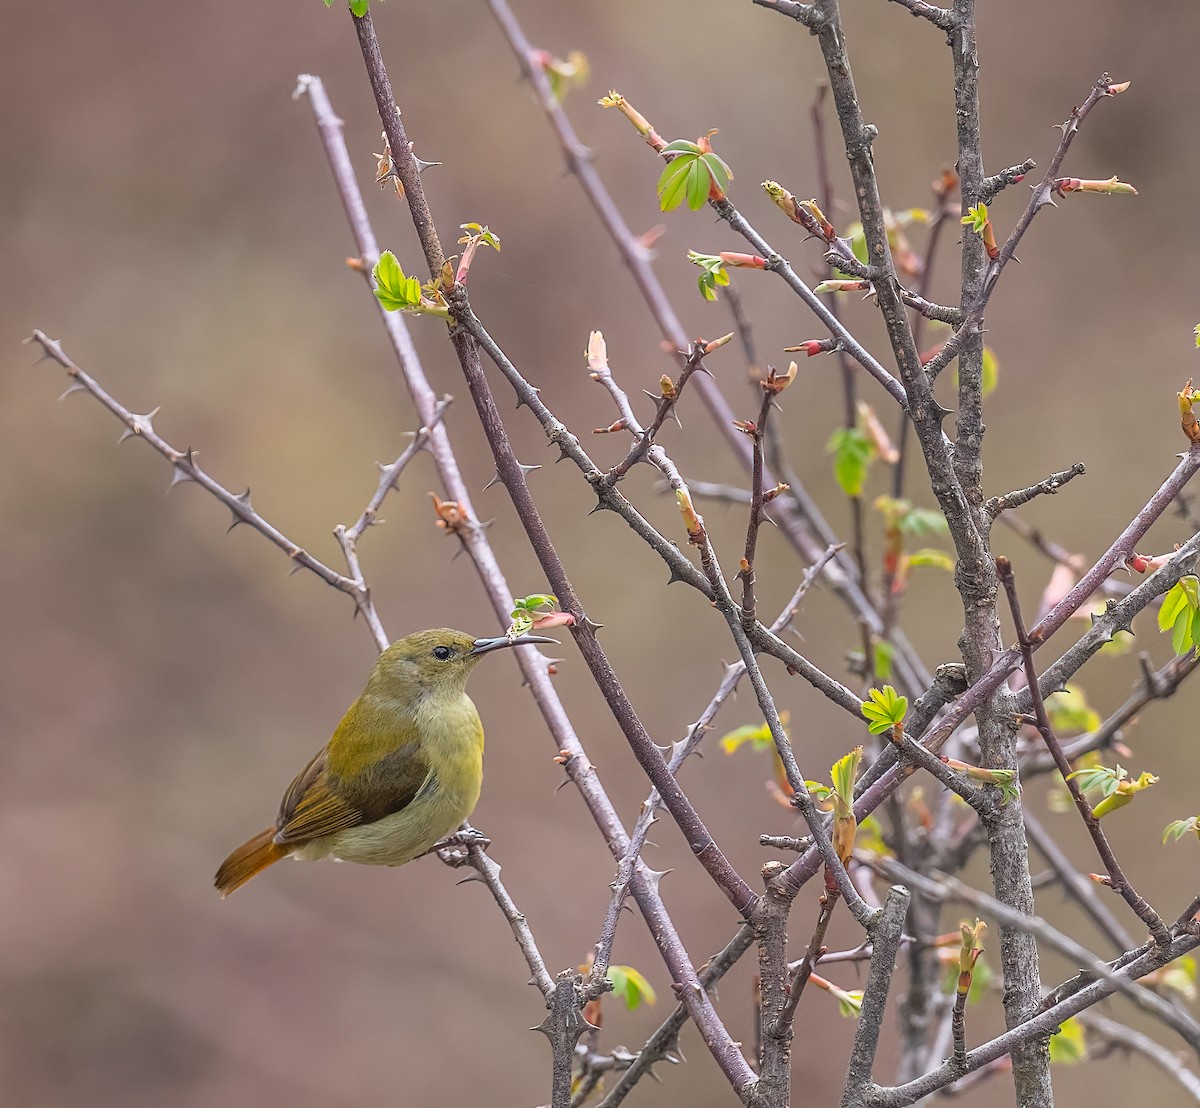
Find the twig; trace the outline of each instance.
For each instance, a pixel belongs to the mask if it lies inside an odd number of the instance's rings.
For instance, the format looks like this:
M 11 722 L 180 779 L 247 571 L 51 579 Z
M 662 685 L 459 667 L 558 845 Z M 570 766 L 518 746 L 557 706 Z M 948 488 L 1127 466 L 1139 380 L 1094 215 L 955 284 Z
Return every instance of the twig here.
M 817 963 L 826 961 L 824 941 L 838 899 L 833 891 L 827 890 L 820 901 L 818 918 L 804 955 L 794 967 L 789 965 L 789 975 L 786 1001 L 776 1020 L 775 1033 L 779 1034 L 793 1021 L 800 999 Z
M 1022 811 L 1027 833 L 1035 847 L 1044 857 L 1066 892 L 1096 924 L 1118 950 L 1126 950 L 1134 945 L 1131 937 L 1097 894 L 1095 883 L 1081 873 L 1072 865 L 1055 838 L 1025 806 Z
M 558 749 L 566 752 L 564 769 L 577 788 L 611 851 L 618 859 L 628 851 L 628 838 L 557 695 L 544 663 L 535 650 L 520 648 L 513 652 Z M 701 1015 L 696 1024 L 709 1030 L 714 1054 L 720 1052 L 732 1068 L 737 1061 L 707 996 L 690 985 L 697 978 L 676 929 L 646 868 L 639 864 L 632 881 L 632 892 L 674 980 L 684 984 L 684 1000 L 689 1013 Z M 325 149 L 361 256 L 371 264 L 380 255 L 344 143 L 341 126 L 319 81 L 302 78 L 300 90 L 308 93 Z M 386 313 L 376 302 L 408 387 L 425 423 L 429 423 L 436 401 L 399 313 Z M 499 620 L 507 624 L 512 594 L 483 530 L 475 529 L 464 542 Z M 436 426 L 429 446 L 450 497 L 470 508 L 470 499 L 443 425 Z M 754 1079 L 746 1066 L 746 1082 Z
M 1077 462 L 1067 470 L 1053 473 L 1047 478 L 1031 486 L 989 499 L 984 506 L 986 513 L 993 518 L 1008 510 L 1022 505 L 1040 495 L 1057 493 L 1059 489 L 1074 478 L 1084 474 L 1086 470 L 1083 462 Z
M 932 23 L 940 29 L 948 33 L 953 30 L 956 24 L 954 12 L 930 4 L 921 0 L 890 0 L 897 3 L 908 10 L 911 15 L 925 19 Z
M 763 471 L 763 446 L 773 401 L 768 383 L 764 381 L 763 398 L 757 422 L 747 430 L 753 441 L 753 457 L 751 498 L 744 552 L 739 573 L 742 583 L 741 621 L 744 630 L 751 631 L 757 621 L 756 609 L 754 568 L 759 530 L 761 526 L 764 503 Z
M 207 474 L 195 461 L 196 452 L 190 448 L 180 452 L 154 431 L 153 419 L 158 410 L 145 414 L 136 414 L 127 409 L 66 355 L 58 341 L 51 339 L 39 330 L 35 330 L 30 341 L 37 343 L 48 357 L 64 368 L 74 383 L 86 390 L 125 425 L 126 429 L 120 440 L 135 437 L 143 439 L 172 465 L 171 487 L 182 482 L 194 482 L 229 509 L 234 517 L 231 528 L 245 522 L 287 554 L 297 568 L 307 569 L 329 584 L 350 596 L 365 619 L 378 649 L 382 650 L 390 641 L 384 631 L 366 584 L 359 578 L 343 576 L 314 557 L 264 519 L 252 506 L 248 489 L 243 494 L 234 494 Z
M 1034 661 L 1032 645 L 1023 620 L 1012 567 L 1008 559 L 1002 556 L 996 558 L 997 573 L 1004 588 L 1017 634 L 1029 692 L 1038 729 L 1059 770 L 1103 862 L 1112 887 L 1147 926 L 1159 946 L 1169 942 L 1171 936 L 1162 919 L 1149 903 L 1137 893 L 1123 871 L 1102 828 L 1073 773 L 1050 722 L 1041 693 Z
M 1053 206 L 1053 184 L 1081 124 L 1097 103 L 1108 95 L 1112 81 L 1105 73 L 1099 79 L 1081 105 L 1073 109 L 1067 121 L 1061 125 L 1063 136 L 1040 183 L 1035 187 L 1025 211 L 992 262 L 977 296 L 967 305 L 962 325 L 925 368 L 933 380 L 958 353 L 963 343 L 969 336 L 978 334 L 987 304 L 1000 276 L 1038 212 L 1047 205 Z
M 658 792 L 653 787 L 643 804 L 630 837 L 628 850 L 620 860 L 612 888 L 613 892 L 595 949 L 592 977 L 596 981 L 607 972 L 616 931 L 633 872 L 661 802 Z M 735 691 L 746 671 L 744 663 L 740 661 L 728 665 L 718 689 L 698 718 L 688 729 L 684 739 L 673 745 L 668 767 L 673 776 L 677 775 L 684 761 L 697 750 L 723 704 Z M 806 593 L 822 569 L 818 563 L 806 572 L 798 588 L 770 628 L 777 634 L 789 625 Z M 825 555 L 829 559 L 837 553 L 832 547 Z
M 1123 564 L 1155 521 L 1200 467 L 1200 445 L 1194 445 L 1183 455 L 1178 465 L 1076 585 L 1030 631 L 1029 636 L 1035 650 L 1057 631 L 1085 603 L 1118 564 Z M 1048 689 L 1057 688 L 1118 629 L 1184 574 L 1200 552 L 1200 534 L 1189 540 L 1167 566 L 1160 568 L 1122 601 L 1111 601 L 1106 611 L 1071 649 L 1042 675 Z M 990 666 L 958 699 L 926 734 L 913 728 L 920 743 L 935 754 L 986 698 L 990 697 L 1020 662 L 1020 651 L 1011 648 L 997 655 Z M 894 762 L 879 761 L 877 772 L 858 796 L 854 810 L 859 821 L 872 812 L 900 783 Z M 819 856 L 811 848 L 792 864 L 782 879 L 794 895 L 819 867 Z M 1020 708 L 1022 693 L 1017 693 L 1017 703 Z
M 580 1014 L 579 974 L 572 970 L 563 970 L 557 976 L 549 1001 L 550 1010 L 545 1019 L 535 1030 L 541 1031 L 550 1040 L 552 1051 L 552 1093 L 551 1108 L 571 1108 L 571 1092 L 575 1046 L 587 1026 Z
M 633 277 L 665 340 L 680 352 L 688 349 L 688 338 L 650 264 L 650 254 L 628 228 L 594 168 L 590 151 L 580 142 L 558 100 L 552 95 L 546 75 L 534 60 L 534 52 L 505 0 L 488 0 L 490 6 L 550 122 L 571 172 L 575 175 Z M 823 549 L 838 542 L 813 500 L 790 474 L 780 474 L 791 486 L 788 498 L 775 501 L 771 515 L 792 544 L 810 564 L 818 559 Z M 835 591 L 874 635 L 885 635 L 884 620 L 864 590 L 848 557 L 827 564 L 825 573 Z M 717 427 L 741 464 L 749 469 L 752 454 L 733 425 L 734 415 L 714 381 L 701 375 L 694 385 Z M 895 666 L 898 680 L 913 696 L 928 685 L 931 678 L 904 635 L 887 636 L 896 648 Z M 774 483 L 777 478 L 765 474 L 767 483 Z M 896 400 L 903 403 L 902 389 Z
M 440 422 L 452 399 L 447 396 L 438 402 L 429 425 L 423 427 L 416 433 L 413 442 L 391 465 L 381 466 L 382 474 L 379 485 L 356 523 L 349 528 L 341 524 L 335 525 L 334 534 L 343 552 L 351 577 L 365 589 L 367 585 L 360 563 L 357 550 L 357 543 L 368 526 L 373 525 L 378 521 L 378 512 L 388 492 L 396 487 L 399 476 L 416 455 L 427 448 L 433 430 Z
M 1028 159 L 1021 163 L 1007 168 L 992 176 L 985 178 L 980 189 L 980 198 L 982 202 L 989 203 L 1004 189 L 1022 180 L 1037 165 L 1033 159 Z
M 862 861 L 888 879 L 901 881 L 935 901 L 964 903 L 980 914 L 990 915 L 1003 925 L 1025 932 L 1070 959 L 1082 968 L 1085 978 L 1104 980 L 1128 997 L 1138 1006 L 1172 1028 L 1195 1050 L 1200 1051 L 1200 1026 L 1191 1017 L 1119 971 L 1123 959 L 1108 964 L 1039 916 L 1023 914 L 954 877 L 935 871 L 928 875 L 917 873 L 895 859 L 863 856 Z M 1170 942 L 1165 946 L 1157 947 L 1148 945 L 1125 952 L 1126 963 L 1149 951 L 1166 951 L 1172 946 Z M 1072 987 L 1080 981 L 1078 977 L 1071 982 Z
M 1180 686 L 1200 665 L 1200 655 L 1191 650 L 1188 654 L 1173 657 L 1156 671 L 1150 668 L 1148 655 L 1143 653 L 1138 659 L 1142 669 L 1142 676 L 1130 697 L 1096 729 L 1063 744 L 1063 752 L 1068 760 L 1072 761 L 1091 751 L 1106 748 L 1121 736 L 1124 728 L 1134 720 L 1148 703 L 1173 696 Z M 1022 775 L 1029 776 L 1057 768 L 1049 751 L 1025 756 L 1022 762 Z
M 909 890 L 898 884 L 890 888 L 873 937 L 873 951 L 841 1099 L 841 1108 L 853 1108 L 864 1103 L 864 1094 L 872 1085 L 872 1073 L 882 1027 L 891 978 L 902 940 L 904 922 L 910 898 Z
M 358 520 L 349 528 L 339 525 L 346 541 L 354 545 L 368 527 L 379 522 L 378 513 L 388 493 L 396 488 L 399 476 L 413 459 L 427 448 L 435 428 L 439 425 L 452 402 L 452 398 L 447 395 L 436 403 L 430 423 L 420 428 L 415 434 L 412 442 L 395 461 L 386 466 L 381 466 L 381 478 L 378 486 Z
M 1047 1038 L 1066 1020 L 1099 1002 L 1122 987 L 1115 981 L 1107 978 L 1095 981 L 1015 1028 L 968 1052 L 966 1065 L 970 1071 L 981 1068 L 1024 1044 Z M 890 1088 L 875 1087 L 870 1092 L 872 1108 L 903 1108 L 944 1087 L 963 1075 L 950 1061 L 913 1081 Z M 1148 950 L 1133 958 L 1111 977 L 1132 982 L 1165 964 L 1164 960 L 1174 960 L 1200 946 L 1200 936 L 1188 934 L 1175 939 L 1167 951 Z
M 688 1016 L 687 1006 L 681 1003 L 650 1037 L 621 1077 L 596 1108 L 617 1108 L 641 1077 L 652 1072 L 653 1065 L 665 1058 L 669 1059 L 679 1034 Z M 704 989 L 711 989 L 749 948 L 753 941 L 753 928 L 748 924 L 742 924 L 729 943 L 700 970 L 698 980 Z
M 1094 1012 L 1085 1012 L 1077 1017 L 1086 1029 L 1089 1037 L 1088 1056 L 1093 1059 L 1099 1059 L 1117 1049 L 1141 1055 L 1157 1066 L 1184 1089 L 1193 1102 L 1200 1103 L 1200 1077 L 1183 1063 L 1178 1056 L 1139 1031 Z M 1102 1041 L 1098 1050 L 1093 1044 L 1097 1038 Z
M 520 948 L 532 975 L 532 983 L 539 989 L 549 1006 L 556 987 L 545 965 L 525 916 L 517 907 L 500 879 L 501 866 L 486 853 L 484 836 L 468 824 L 464 824 L 454 839 L 454 844 L 440 849 L 438 853 L 443 862 L 455 868 L 466 866 L 475 871 L 475 877 L 467 876 L 466 881 L 479 880 L 486 886 L 501 909 L 512 930 L 514 938 Z

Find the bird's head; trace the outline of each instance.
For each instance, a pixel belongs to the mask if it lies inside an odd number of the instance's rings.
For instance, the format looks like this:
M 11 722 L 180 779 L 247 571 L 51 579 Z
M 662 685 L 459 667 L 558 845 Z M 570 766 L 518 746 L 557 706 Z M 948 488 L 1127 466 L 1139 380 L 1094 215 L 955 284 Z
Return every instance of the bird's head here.
M 527 634 L 511 637 L 477 638 L 464 632 L 444 628 L 416 632 L 394 642 L 381 653 L 373 670 L 368 686 L 394 695 L 420 693 L 427 695 L 462 692 L 465 688 L 469 675 L 482 656 L 494 650 L 525 644 L 551 643 L 557 640 Z

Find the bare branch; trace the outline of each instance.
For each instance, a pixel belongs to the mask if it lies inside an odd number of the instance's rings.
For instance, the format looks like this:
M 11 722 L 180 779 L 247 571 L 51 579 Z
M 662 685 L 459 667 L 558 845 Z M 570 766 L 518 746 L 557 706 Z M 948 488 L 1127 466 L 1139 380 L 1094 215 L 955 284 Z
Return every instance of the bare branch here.
M 900 885 L 894 885 L 889 889 L 884 907 L 874 931 L 870 966 L 840 1104 L 842 1108 L 858 1108 L 868 1102 L 868 1093 L 872 1085 L 872 1073 L 885 1013 L 891 978 L 900 947 L 910 896 L 909 890 Z
M 1009 509 L 1020 506 L 1040 495 L 1057 493 L 1059 489 L 1074 478 L 1085 473 L 1087 469 L 1082 462 L 1076 462 L 1070 469 L 1053 473 L 1047 478 L 1031 486 L 989 499 L 984 506 L 986 513 L 994 518 Z
M 488 840 L 469 824 L 465 825 L 449 840 L 434 847 L 442 861 L 455 868 L 466 866 L 475 871 L 476 877 L 468 876 L 464 882 L 478 880 L 486 886 L 501 909 L 525 958 L 532 977 L 532 981 L 550 1006 L 556 986 L 545 965 L 525 916 L 518 908 L 500 879 L 501 866 L 490 857 L 486 850 Z
M 1078 1018 L 1089 1033 L 1089 1057 L 1098 1059 L 1116 1051 L 1139 1054 L 1157 1066 L 1175 1081 L 1195 1103 L 1200 1103 L 1200 1076 L 1183 1064 L 1179 1057 L 1139 1031 L 1094 1012 L 1081 1013 Z
M 955 16 L 952 11 L 935 6 L 920 0 L 890 0 L 897 3 L 908 10 L 911 15 L 926 19 L 940 29 L 948 33 L 952 31 L 956 24 Z
M 307 569 L 329 584 L 350 596 L 363 614 L 378 649 L 382 650 L 389 642 L 372 602 L 369 590 L 361 578 L 343 576 L 314 557 L 264 519 L 252 506 L 248 487 L 245 493 L 235 495 L 211 477 L 195 461 L 196 451 L 189 448 L 180 452 L 153 430 L 153 418 L 157 411 L 142 415 L 133 413 L 114 398 L 66 355 L 58 341 L 50 339 L 41 330 L 34 330 L 31 340 L 41 346 L 46 355 L 65 369 L 73 382 L 86 390 L 126 426 L 122 439 L 133 437 L 144 439 L 172 465 L 171 487 L 181 482 L 194 482 L 229 509 L 234 517 L 231 529 L 241 523 L 248 524 L 289 556 L 297 568 Z
M 545 666 L 534 649 L 517 648 L 514 653 L 557 746 L 567 754 L 563 767 L 583 798 L 614 856 L 620 858 L 628 851 L 628 839 L 557 694 Z M 712 1049 L 743 1085 L 754 1078 L 729 1038 L 704 991 L 691 986 L 697 977 L 672 921 L 645 866 L 639 863 L 632 882 L 632 892 L 674 980 L 681 983 L 684 1005 L 711 1037 Z M 353 173 L 339 123 L 319 82 L 309 81 L 306 88 L 319 124 L 319 129 L 355 239 L 364 260 L 377 259 L 379 253 Z M 404 378 L 427 426 L 436 402 L 400 314 L 380 310 L 380 314 L 395 349 Z M 500 621 L 506 625 L 513 595 L 482 529 L 474 531 L 465 544 Z M 434 427 L 430 448 L 450 497 L 470 507 L 470 499 L 443 425 Z M 402 157 L 405 172 L 419 173 L 417 167 Z M 407 151 L 408 146 L 392 145 L 393 153 Z
M 1171 936 L 1160 916 L 1147 901 L 1136 892 L 1120 865 L 1102 828 L 1073 773 L 1050 722 L 1040 690 L 1031 644 L 1022 616 L 1011 563 L 1003 556 L 996 558 L 997 572 L 1006 593 L 1022 656 L 1028 689 L 1039 732 L 1052 756 L 1105 866 L 1112 887 L 1146 925 L 1159 945 L 1168 944 Z

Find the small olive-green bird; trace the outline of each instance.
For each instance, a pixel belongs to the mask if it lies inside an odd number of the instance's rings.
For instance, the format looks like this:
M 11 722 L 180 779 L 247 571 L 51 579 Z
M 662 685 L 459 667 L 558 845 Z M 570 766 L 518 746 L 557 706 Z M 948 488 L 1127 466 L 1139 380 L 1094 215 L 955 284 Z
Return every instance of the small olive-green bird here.
M 379 655 L 363 693 L 348 710 L 328 743 L 286 789 L 275 824 L 234 850 L 217 871 L 214 884 L 224 898 L 262 870 L 286 856 L 308 861 L 328 857 L 365 864 L 399 866 L 421 855 L 465 821 L 475 807 L 481 790 L 484 735 L 478 712 L 465 690 L 470 674 L 482 656 L 497 649 L 529 643 L 551 643 L 557 640 L 531 635 L 478 639 L 457 630 L 437 629 L 414 633 L 393 643 Z

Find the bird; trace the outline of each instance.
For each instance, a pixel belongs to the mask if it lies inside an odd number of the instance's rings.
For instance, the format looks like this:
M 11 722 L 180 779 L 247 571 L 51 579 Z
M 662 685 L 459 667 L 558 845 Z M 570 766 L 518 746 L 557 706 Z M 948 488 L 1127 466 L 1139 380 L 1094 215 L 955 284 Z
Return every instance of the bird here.
M 414 632 L 381 651 L 361 695 L 348 709 L 326 746 L 316 754 L 285 791 L 275 823 L 237 848 L 222 862 L 213 882 L 223 899 L 280 858 L 314 860 L 329 857 L 362 864 L 400 866 L 422 855 L 471 816 L 481 792 L 484 733 L 477 709 L 465 691 L 469 676 L 483 655 L 502 648 L 557 641 L 528 633 L 479 639 L 461 631 L 442 628 Z

